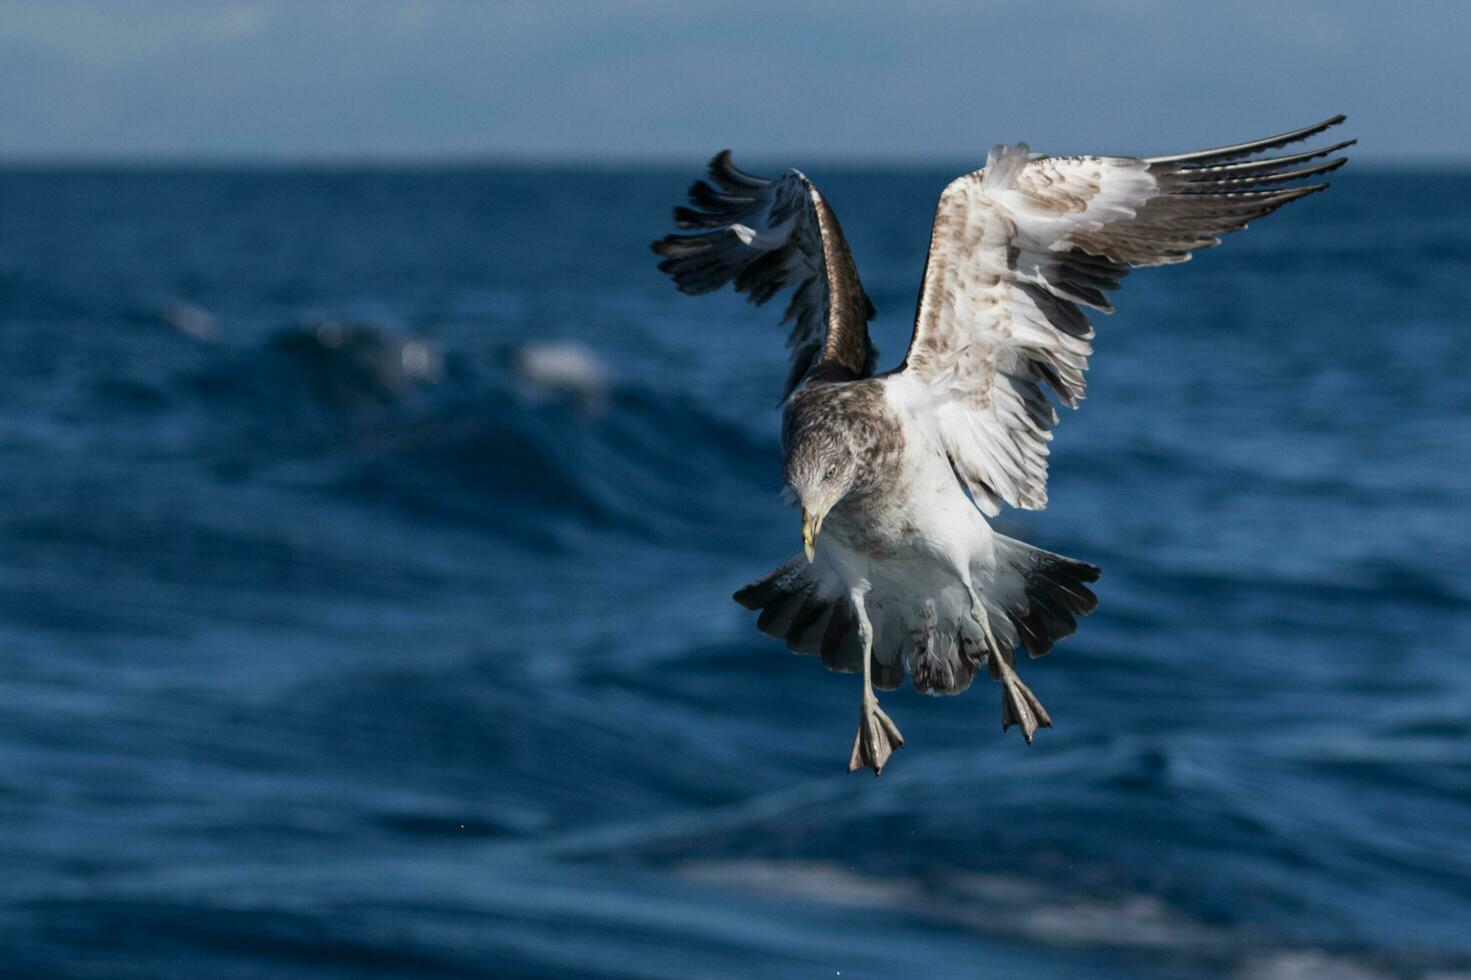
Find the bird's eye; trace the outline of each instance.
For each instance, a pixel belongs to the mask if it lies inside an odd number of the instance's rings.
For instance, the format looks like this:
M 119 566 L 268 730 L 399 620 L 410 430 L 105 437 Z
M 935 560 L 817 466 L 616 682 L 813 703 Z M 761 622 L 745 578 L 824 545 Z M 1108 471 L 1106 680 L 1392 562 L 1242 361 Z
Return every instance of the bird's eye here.
M 826 473 L 826 478 L 830 479 L 836 476 L 837 471 L 837 467 L 835 464 L 829 466 Z

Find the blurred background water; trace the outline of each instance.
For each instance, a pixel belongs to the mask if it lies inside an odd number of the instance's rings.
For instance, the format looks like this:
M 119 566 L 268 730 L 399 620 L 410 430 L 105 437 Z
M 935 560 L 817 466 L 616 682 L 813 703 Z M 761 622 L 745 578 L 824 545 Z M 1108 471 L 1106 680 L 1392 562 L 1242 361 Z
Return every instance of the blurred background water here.
M 694 172 L 469 168 L 10 169 L 0 179 L 0 963 L 15 977 L 822 976 L 1471 977 L 1471 575 L 1468 560 L 1471 335 L 1461 292 L 1471 265 L 1471 175 L 1363 168 L 1185 266 L 1131 276 L 1114 317 L 1100 317 L 1088 403 L 1057 430 L 1049 510 L 1002 517 L 1005 532 L 1103 566 L 1099 611 L 1026 676 L 1057 722 L 1031 749 L 1001 727 L 993 684 L 944 700 L 899 691 L 884 700 L 909 741 L 881 779 L 845 773 L 859 684 L 760 636 L 729 593 L 798 549 L 797 516 L 781 505 L 776 403 L 785 369 L 777 309 L 675 294 L 646 250 Z M 812 170 L 841 216 L 876 306 L 883 367 L 903 356 L 936 193 L 958 169 L 872 171 Z

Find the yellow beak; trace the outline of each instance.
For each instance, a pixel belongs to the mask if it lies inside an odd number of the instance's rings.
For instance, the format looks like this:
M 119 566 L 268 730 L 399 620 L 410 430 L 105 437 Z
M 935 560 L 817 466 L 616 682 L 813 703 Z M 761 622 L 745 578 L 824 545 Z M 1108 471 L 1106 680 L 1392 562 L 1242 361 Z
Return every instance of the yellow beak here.
M 819 533 L 822 522 L 822 515 L 815 516 L 804 509 L 803 514 L 802 536 L 805 554 L 810 564 L 815 558 L 815 541 Z

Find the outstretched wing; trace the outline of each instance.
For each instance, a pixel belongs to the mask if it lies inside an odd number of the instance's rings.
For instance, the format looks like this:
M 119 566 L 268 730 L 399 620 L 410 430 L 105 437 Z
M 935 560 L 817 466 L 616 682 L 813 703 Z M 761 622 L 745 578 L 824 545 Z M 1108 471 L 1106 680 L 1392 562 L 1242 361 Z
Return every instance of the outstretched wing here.
M 688 191 L 693 207 L 674 208 L 677 227 L 697 230 L 689 234 L 673 234 L 653 243 L 653 250 L 665 258 L 658 268 L 672 277 L 680 290 L 691 295 L 712 292 L 728 282 L 759 305 L 786 287 L 796 286 L 782 321 L 791 324 L 788 346 L 792 349 L 792 368 L 782 397 L 789 395 L 815 365 L 827 363 L 842 369 L 838 376 L 862 377 L 872 373 L 876 352 L 868 339 L 867 322 L 875 316 L 873 305 L 863 290 L 846 240 L 836 217 L 816 187 L 800 172 L 792 169 L 776 181 L 754 176 L 734 167 L 728 149 L 711 159 L 708 174 L 714 185 L 697 180 Z
M 1108 296 L 1132 267 L 1177 263 L 1290 201 L 1327 188 L 1327 183 L 1294 183 L 1341 167 L 1345 157 L 1313 162 L 1351 145 L 1352 141 L 1302 153 L 1254 159 L 1257 155 L 1315 135 L 1344 120 L 1339 116 L 1311 127 L 1248 143 L 1167 157 L 1032 157 L 1025 144 L 992 149 L 985 168 L 949 183 L 939 200 L 911 346 L 899 371 L 916 384 L 905 387 L 933 416 L 939 437 L 957 473 L 986 514 L 997 514 L 1001 503 L 1038 510 L 1046 505 L 1048 441 L 1058 416 L 1041 389 L 1044 382 L 1061 402 L 1075 408 L 1083 395 L 1093 330 L 1081 307 L 1113 312 Z

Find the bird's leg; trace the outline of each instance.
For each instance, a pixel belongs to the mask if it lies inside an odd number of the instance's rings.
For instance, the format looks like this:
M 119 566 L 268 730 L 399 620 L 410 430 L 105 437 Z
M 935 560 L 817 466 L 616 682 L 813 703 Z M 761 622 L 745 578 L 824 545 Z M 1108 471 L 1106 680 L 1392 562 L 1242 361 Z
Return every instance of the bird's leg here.
M 1002 712 L 1003 732 L 1014 724 L 1019 725 L 1028 744 L 1032 743 L 1034 734 L 1039 727 L 1051 727 L 1050 717 L 1038 699 L 1020 679 L 1014 668 L 1010 650 L 1003 651 L 992 632 L 985 607 L 970 582 L 965 582 L 972 601 L 972 612 L 981 628 L 988 646 L 988 671 L 993 678 L 1002 684 Z
M 994 655 L 999 648 L 990 627 L 988 614 L 982 601 L 971 583 L 966 579 L 965 584 L 971 600 L 972 606 L 971 612 L 974 619 L 981 627 L 988 646 L 988 650 Z
M 879 707 L 873 691 L 871 663 L 872 659 L 873 631 L 866 611 L 862 590 L 854 589 L 850 595 L 857 615 L 860 635 L 863 646 L 863 690 L 859 724 L 848 767 L 850 772 L 863 768 L 872 768 L 877 777 L 894 750 L 903 746 L 904 740 L 898 728 Z

